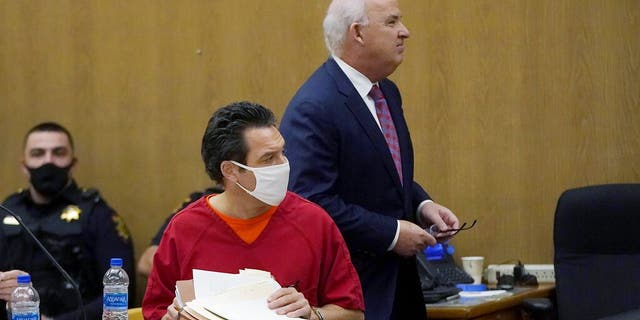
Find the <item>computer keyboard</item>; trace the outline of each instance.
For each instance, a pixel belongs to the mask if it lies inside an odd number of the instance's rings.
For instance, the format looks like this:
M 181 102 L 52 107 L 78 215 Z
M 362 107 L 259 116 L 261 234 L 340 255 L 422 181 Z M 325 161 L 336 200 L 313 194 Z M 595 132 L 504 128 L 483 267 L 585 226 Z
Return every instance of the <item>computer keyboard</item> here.
M 463 283 L 472 283 L 474 279 L 461 269 L 461 268 L 454 264 L 446 261 L 431 261 L 442 278 L 446 279 L 454 284 Z

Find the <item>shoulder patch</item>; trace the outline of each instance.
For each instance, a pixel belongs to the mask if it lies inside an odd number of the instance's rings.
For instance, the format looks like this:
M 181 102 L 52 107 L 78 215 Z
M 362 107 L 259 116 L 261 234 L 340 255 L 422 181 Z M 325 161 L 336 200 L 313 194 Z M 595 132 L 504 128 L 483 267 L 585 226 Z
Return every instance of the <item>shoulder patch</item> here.
M 126 242 L 128 242 L 130 238 L 130 233 L 124 221 L 121 216 L 116 213 L 112 214 L 112 219 L 115 225 L 116 230 L 120 238 L 121 238 Z

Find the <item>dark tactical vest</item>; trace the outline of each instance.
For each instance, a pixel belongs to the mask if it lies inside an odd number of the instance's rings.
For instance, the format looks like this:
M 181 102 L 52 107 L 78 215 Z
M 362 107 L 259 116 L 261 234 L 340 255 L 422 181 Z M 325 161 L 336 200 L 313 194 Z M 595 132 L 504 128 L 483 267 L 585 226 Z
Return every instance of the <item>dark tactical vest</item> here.
M 97 274 L 97 265 L 90 247 L 86 245 L 86 238 L 83 233 L 94 208 L 101 201 L 96 190 L 82 191 L 72 184 L 73 190 L 66 190 L 63 195 L 51 204 L 36 211 L 28 198 L 28 191 L 14 194 L 5 201 L 5 206 L 21 216 L 23 221 L 79 286 L 84 301 L 90 301 L 100 295 L 102 287 L 101 276 Z M 17 223 L 13 217 L 0 213 L 0 216 L 4 216 L 1 224 L 4 246 L 4 257 L 0 257 L 0 271 L 19 269 L 31 273 L 33 284 L 40 296 L 40 308 L 42 315 L 55 316 L 78 308 L 77 297 L 72 285 L 66 280 L 22 228 Z

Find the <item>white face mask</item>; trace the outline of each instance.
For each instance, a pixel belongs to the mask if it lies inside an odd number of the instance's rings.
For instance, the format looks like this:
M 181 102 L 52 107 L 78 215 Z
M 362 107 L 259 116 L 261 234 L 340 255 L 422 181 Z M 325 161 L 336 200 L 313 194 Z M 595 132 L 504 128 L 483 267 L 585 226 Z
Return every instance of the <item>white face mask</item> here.
M 263 167 L 250 167 L 239 163 L 235 161 L 230 161 L 240 167 L 253 172 L 256 180 L 256 185 L 253 191 L 248 190 L 238 183 L 236 183 L 239 187 L 257 199 L 269 205 L 276 206 L 280 204 L 286 195 L 288 183 L 290 167 L 288 162 L 282 164 Z

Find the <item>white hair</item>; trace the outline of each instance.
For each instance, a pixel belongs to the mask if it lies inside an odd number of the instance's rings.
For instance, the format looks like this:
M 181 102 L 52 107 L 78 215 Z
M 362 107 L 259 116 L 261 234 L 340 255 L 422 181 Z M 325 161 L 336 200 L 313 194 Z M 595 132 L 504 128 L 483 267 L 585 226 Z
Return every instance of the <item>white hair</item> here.
M 341 56 L 345 37 L 349 27 L 353 23 L 357 23 L 364 25 L 368 25 L 368 18 L 366 12 L 366 5 L 365 0 L 333 0 L 329 6 L 323 23 L 325 42 L 328 49 L 331 54 L 339 57 Z

